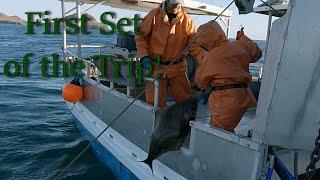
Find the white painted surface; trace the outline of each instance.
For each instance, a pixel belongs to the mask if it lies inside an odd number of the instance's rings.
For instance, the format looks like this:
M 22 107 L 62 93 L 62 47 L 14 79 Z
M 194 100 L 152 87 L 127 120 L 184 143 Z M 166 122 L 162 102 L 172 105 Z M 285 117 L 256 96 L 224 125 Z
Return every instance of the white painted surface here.
M 151 170 L 147 164 L 139 162 L 147 158 L 147 153 L 142 150 L 115 131 L 111 127 L 97 140 L 107 149 L 123 164 L 140 179 L 164 179 L 160 177 L 166 177 L 170 179 L 186 179 L 181 176 L 157 160 L 153 162 L 154 168 L 153 175 Z M 72 110 L 72 104 L 68 104 L 69 107 L 74 115 L 79 121 L 93 136 L 97 136 L 103 130 L 108 126 L 96 117 L 96 116 L 86 109 L 85 107 L 78 103 Z M 135 153 L 136 157 L 132 155 Z
M 276 20 L 273 24 L 267 58 L 265 61 L 264 72 L 258 106 L 254 132 L 254 138 L 258 141 L 262 141 L 267 144 L 279 146 L 292 149 L 299 149 L 310 150 L 314 148 L 314 141 L 317 135 L 317 131 L 320 127 L 320 113 L 319 109 L 320 105 L 320 75 L 320 23 L 311 19 L 313 18 L 320 17 L 320 0 L 292 0 L 287 13 L 283 18 Z

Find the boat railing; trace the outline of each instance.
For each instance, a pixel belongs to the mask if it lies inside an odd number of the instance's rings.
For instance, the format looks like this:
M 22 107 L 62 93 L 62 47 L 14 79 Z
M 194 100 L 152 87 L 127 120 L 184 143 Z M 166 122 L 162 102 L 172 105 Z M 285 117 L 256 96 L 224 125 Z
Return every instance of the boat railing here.
M 255 63 L 254 64 L 250 64 L 250 70 L 253 77 L 252 76 L 253 80 L 261 81 L 263 73 L 263 64 L 259 64 Z
M 155 87 L 154 96 L 154 108 L 157 108 L 159 103 L 159 92 L 160 86 L 159 82 L 156 78 L 152 78 L 146 77 L 144 78 L 146 81 L 153 82 Z
M 66 54 L 67 57 L 71 57 L 71 59 L 75 59 L 80 60 L 84 62 L 86 66 L 86 68 L 83 72 L 87 78 L 89 78 L 94 77 L 99 85 L 101 82 L 100 78 L 101 72 L 94 62 L 92 60 L 88 59 L 80 58 L 68 50 L 65 50 Z M 159 82 L 156 78 L 146 77 L 144 77 L 144 81 L 148 82 L 153 83 L 155 87 L 154 96 L 154 108 L 157 108 L 159 103 L 159 91 L 160 87 Z M 100 55 L 101 53 L 101 48 L 111 48 L 104 45 L 99 46 L 97 45 L 91 46 L 93 45 L 83 45 L 82 48 L 100 48 L 99 53 Z M 126 86 L 126 94 L 124 94 L 128 97 L 132 97 L 132 87 L 128 86 L 129 85 L 121 84 L 125 86 Z M 109 89 L 116 90 L 114 81 L 108 79 L 108 80 L 110 83 Z M 69 46 L 69 48 L 77 48 L 77 45 L 72 45 L 74 46 Z M 120 50 L 121 52 L 121 47 Z
M 160 0 L 154 1 L 150 0 L 138 1 L 139 0 L 129 1 L 106 1 L 94 0 L 90 1 L 84 0 L 61 0 L 61 6 L 62 18 L 66 18 L 68 14 L 75 13 L 77 18 L 80 19 L 82 14 L 95 7 L 101 5 L 107 5 L 113 7 L 122 8 L 126 8 L 132 10 L 149 11 L 154 8 L 159 6 L 164 1 Z M 80 60 L 84 62 L 86 66 L 85 70 L 83 71 L 86 77 L 90 79 L 93 75 L 97 82 L 100 83 L 100 75 L 101 73 L 98 68 L 92 60 L 85 58 L 83 58 L 82 49 L 89 48 L 98 49 L 100 54 L 103 49 L 109 49 L 109 52 L 113 52 L 115 54 L 126 54 L 128 50 L 123 48 L 122 49 L 118 47 L 114 48 L 108 45 L 86 45 L 81 43 L 81 34 L 79 33 L 76 38 L 76 45 L 69 45 L 67 41 L 67 32 L 66 23 L 64 22 L 62 27 L 63 31 L 63 44 L 62 48 L 63 52 L 63 59 L 67 61 L 71 59 L 72 60 Z M 223 24 L 226 26 L 227 30 L 226 34 L 229 36 L 232 12 L 228 10 L 224 11 L 224 8 L 215 6 L 213 5 L 192 0 L 184 1 L 183 6 L 190 14 L 199 15 L 211 15 L 215 16 L 220 15 L 220 18 Z M 148 78 L 144 78 L 145 81 L 153 82 L 155 86 L 155 92 L 154 107 L 158 107 L 159 95 L 159 83 L 156 79 Z M 133 87 L 124 84 L 127 88 L 126 96 L 130 98 L 132 90 Z M 75 3 L 75 6 L 70 9 L 66 9 L 65 2 Z M 114 83 L 120 83 L 110 79 L 109 80 L 111 89 L 116 88 Z M 76 49 L 76 53 L 74 55 L 68 48 L 72 48 Z M 92 4 L 87 8 L 82 10 L 84 4 Z M 80 27 L 80 21 L 76 24 Z M 125 55 L 124 57 L 129 57 Z

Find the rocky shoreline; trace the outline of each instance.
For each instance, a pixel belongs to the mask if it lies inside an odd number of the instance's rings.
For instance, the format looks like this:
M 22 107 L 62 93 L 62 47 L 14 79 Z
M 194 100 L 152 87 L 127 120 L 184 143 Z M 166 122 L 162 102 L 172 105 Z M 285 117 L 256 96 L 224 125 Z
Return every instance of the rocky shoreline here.
M 26 21 L 17 16 L 9 16 L 5 14 L 0 12 L 0 23 L 15 24 L 19 24 L 23 25 L 26 24 Z
M 27 23 L 27 21 L 17 16 L 9 16 L 5 14 L 0 12 L 0 23 L 7 24 L 13 24 L 26 25 Z M 87 26 L 90 28 L 101 28 L 108 29 L 107 25 L 103 24 L 99 22 L 91 15 L 86 13 L 85 15 L 89 18 L 89 20 Z M 68 18 L 76 17 L 76 15 L 74 14 L 67 17 Z

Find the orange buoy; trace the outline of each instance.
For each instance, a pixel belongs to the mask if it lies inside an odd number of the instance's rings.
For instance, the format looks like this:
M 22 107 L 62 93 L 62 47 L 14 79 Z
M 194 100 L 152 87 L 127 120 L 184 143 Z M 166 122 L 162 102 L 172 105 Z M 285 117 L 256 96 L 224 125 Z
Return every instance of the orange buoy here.
M 71 82 L 65 85 L 62 91 L 62 95 L 65 100 L 72 103 L 76 103 L 83 99 L 83 90 L 78 79 L 76 79 Z

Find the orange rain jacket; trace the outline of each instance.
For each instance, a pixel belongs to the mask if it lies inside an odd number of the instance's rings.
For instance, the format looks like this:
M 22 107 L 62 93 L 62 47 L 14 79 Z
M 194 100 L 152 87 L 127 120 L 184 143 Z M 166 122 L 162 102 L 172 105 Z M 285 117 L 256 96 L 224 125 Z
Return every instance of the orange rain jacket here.
M 217 22 L 213 21 L 209 21 L 208 23 L 201 25 L 198 29 L 198 31 L 191 42 L 190 46 L 189 51 L 200 65 L 202 61 L 206 55 L 208 51 L 215 47 L 217 47 L 226 42 L 228 42 L 228 40 L 220 26 Z
M 203 34 L 203 37 L 200 33 L 200 38 L 193 43 L 193 49 L 192 53 L 200 64 L 197 70 L 195 80 L 199 88 L 204 89 L 215 86 L 239 83 L 249 84 L 251 81 L 251 76 L 249 72 L 249 63 L 253 63 L 260 59 L 262 55 L 260 48 L 251 40 L 247 36 L 243 35 L 236 42 L 229 42 L 220 26 L 215 22 L 209 22 L 209 24 L 205 25 L 207 28 Z M 257 103 L 254 96 L 249 88 L 233 88 L 235 89 L 230 89 L 214 91 L 210 95 L 208 103 L 212 114 L 211 125 L 230 131 L 234 131 L 234 129 L 238 124 L 246 110 L 251 107 L 255 107 Z M 208 52 L 202 48 L 204 47 L 208 50 Z M 200 27 L 198 33 L 201 32 Z
M 196 33 L 195 25 L 192 19 L 188 16 L 184 10 L 178 13 L 176 18 L 172 19 L 171 24 L 164 8 L 157 8 L 150 11 L 139 25 L 140 34 L 135 36 L 136 46 L 137 44 L 138 57 L 150 56 L 154 60 L 158 54 L 161 58 L 161 63 L 167 64 L 174 60 L 187 45 L 188 45 L 190 37 Z M 175 101 L 180 102 L 191 96 L 191 90 L 189 82 L 186 75 L 186 65 L 182 57 L 176 62 L 179 62 L 167 68 L 160 82 L 159 104 L 161 107 L 165 107 L 167 98 L 168 90 L 170 90 Z M 153 104 L 154 94 L 154 84 L 147 84 L 146 89 L 146 98 L 148 103 Z M 165 69 L 165 64 L 161 66 Z

